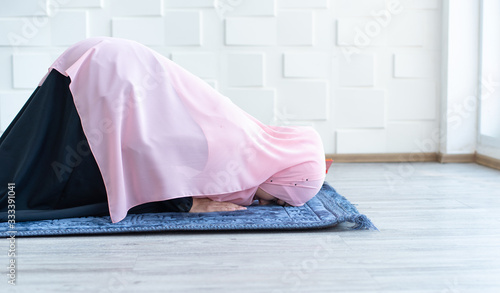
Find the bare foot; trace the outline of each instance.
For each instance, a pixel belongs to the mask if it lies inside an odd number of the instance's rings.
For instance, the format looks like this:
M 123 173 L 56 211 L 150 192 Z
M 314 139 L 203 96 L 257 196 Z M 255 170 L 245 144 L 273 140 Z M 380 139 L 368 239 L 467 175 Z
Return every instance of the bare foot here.
M 207 212 L 230 211 L 245 210 L 248 208 L 233 203 L 213 201 L 213 200 L 206 198 L 199 198 L 193 197 L 193 204 L 189 212 L 192 213 Z

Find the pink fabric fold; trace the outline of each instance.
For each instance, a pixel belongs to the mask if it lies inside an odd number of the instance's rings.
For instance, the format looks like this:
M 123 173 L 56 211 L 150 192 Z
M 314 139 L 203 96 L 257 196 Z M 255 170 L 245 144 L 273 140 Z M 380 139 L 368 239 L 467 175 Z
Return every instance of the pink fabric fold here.
M 293 205 L 302 205 L 314 196 L 320 188 L 325 176 L 325 161 L 323 145 L 318 133 L 312 127 L 285 127 L 264 125 L 200 79 L 158 53 L 136 42 L 117 38 L 99 37 L 82 41 L 69 48 L 56 60 L 49 70 L 54 69 L 71 78 L 70 88 L 83 129 L 100 170 L 106 187 L 111 218 L 113 222 L 121 221 L 131 207 L 145 203 L 190 196 L 203 197 L 245 205 L 251 204 L 257 188 L 262 185 L 263 189 L 278 192 L 275 196 Z M 280 185 L 286 192 L 276 190 Z

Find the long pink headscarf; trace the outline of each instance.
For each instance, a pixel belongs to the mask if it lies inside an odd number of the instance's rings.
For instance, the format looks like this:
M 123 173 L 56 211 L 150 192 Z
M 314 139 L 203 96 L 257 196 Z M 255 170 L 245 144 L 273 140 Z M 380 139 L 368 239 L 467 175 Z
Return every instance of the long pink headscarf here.
M 113 222 L 122 221 L 130 208 L 144 203 L 191 196 L 231 202 L 242 205 L 250 205 L 258 186 L 295 207 L 304 204 L 318 192 L 325 178 L 325 157 L 321 139 L 315 130 L 309 127 L 289 127 L 267 126 L 252 117 L 206 83 L 160 54 L 136 42 L 116 38 L 101 37 L 84 40 L 67 49 L 48 70 L 54 69 L 71 78 L 70 88 L 76 108 L 92 152 L 100 169 L 107 192 L 110 214 Z

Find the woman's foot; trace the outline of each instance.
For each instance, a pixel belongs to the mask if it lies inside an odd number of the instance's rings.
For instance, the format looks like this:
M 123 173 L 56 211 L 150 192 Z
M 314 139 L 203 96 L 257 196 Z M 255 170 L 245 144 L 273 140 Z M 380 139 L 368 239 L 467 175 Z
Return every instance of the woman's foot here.
M 238 205 L 233 203 L 227 202 L 222 202 L 214 201 L 210 199 L 206 198 L 199 198 L 193 197 L 193 203 L 191 208 L 189 212 L 191 213 L 208 212 L 231 211 L 244 210 L 248 209 L 246 207 Z

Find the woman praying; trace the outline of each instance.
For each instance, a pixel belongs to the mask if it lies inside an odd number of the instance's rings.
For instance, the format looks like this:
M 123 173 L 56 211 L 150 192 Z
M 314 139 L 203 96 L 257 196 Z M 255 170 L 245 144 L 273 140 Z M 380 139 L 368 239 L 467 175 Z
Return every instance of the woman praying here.
M 319 190 L 325 178 L 325 160 L 322 140 L 312 127 L 286 127 L 265 125 L 241 109 L 202 80 L 160 54 L 134 41 L 99 36 L 82 41 L 67 49 L 51 66 L 27 102 L 0 138 L 0 214 L 2 221 L 7 221 L 8 183 L 16 184 L 16 221 L 56 219 L 74 217 L 110 215 L 112 222 L 119 222 L 129 213 L 166 212 L 202 212 L 243 210 L 257 199 L 260 203 L 299 206 L 311 199 Z

